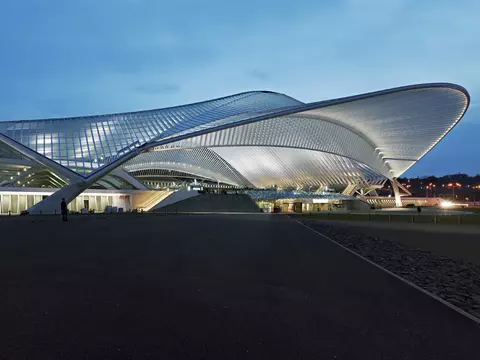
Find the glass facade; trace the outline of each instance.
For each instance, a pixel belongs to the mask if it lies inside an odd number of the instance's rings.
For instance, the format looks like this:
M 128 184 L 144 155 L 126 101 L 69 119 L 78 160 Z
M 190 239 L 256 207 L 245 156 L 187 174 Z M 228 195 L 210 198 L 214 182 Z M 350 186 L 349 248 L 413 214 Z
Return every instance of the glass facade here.
M 34 205 L 42 201 L 47 195 L 26 194 L 16 193 L 0 193 L 0 215 L 16 215 L 27 210 Z M 104 212 L 106 207 L 114 205 L 114 198 L 119 196 L 117 195 L 80 195 L 73 201 L 68 204 L 68 210 L 75 212 L 81 212 L 82 208 L 87 208 L 96 212 Z
M 149 142 L 189 131 L 198 131 L 221 119 L 229 119 L 236 121 L 250 117 L 262 112 L 301 105 L 302 103 L 285 95 L 268 92 L 248 92 L 214 100 L 188 105 L 163 109 L 119 114 L 70 118 L 0 122 L 0 132 L 40 154 L 74 171 L 82 176 L 86 176 L 134 149 Z

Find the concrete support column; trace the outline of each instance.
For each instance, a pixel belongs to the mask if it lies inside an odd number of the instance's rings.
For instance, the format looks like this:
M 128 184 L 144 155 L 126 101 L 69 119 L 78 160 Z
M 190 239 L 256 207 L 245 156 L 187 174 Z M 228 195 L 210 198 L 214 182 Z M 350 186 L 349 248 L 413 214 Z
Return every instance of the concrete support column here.
M 394 193 L 395 199 L 395 203 L 396 207 L 402 207 L 402 203 L 399 189 L 397 179 L 395 178 L 391 179 L 390 180 Z
M 30 214 L 51 214 L 55 213 L 60 214 L 61 209 L 60 208 L 61 199 L 65 198 L 66 203 L 68 204 L 89 187 L 93 182 L 77 182 L 69 185 L 57 191 L 45 199 L 35 205 L 28 210 Z

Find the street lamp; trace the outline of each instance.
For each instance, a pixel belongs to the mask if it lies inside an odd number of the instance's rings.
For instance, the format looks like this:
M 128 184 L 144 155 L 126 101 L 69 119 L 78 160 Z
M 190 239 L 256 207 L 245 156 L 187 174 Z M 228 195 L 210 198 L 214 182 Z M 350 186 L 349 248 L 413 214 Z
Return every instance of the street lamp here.
M 452 188 L 452 199 L 454 202 L 455 198 L 455 188 L 461 188 L 461 184 L 459 183 L 449 183 L 447 186 Z
M 436 185 L 432 183 L 431 183 L 427 185 L 426 186 L 426 196 L 428 199 L 428 189 L 432 190 L 431 191 L 432 197 L 435 197 L 434 188 L 435 190 Z

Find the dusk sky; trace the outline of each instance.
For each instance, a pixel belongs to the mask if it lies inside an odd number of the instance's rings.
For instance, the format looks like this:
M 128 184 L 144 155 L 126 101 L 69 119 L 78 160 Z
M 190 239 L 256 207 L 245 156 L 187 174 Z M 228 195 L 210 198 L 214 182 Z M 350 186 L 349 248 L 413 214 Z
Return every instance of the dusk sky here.
M 283 0 L 202 1 L 114 0 L 2 0 L 0 6 L 0 120 L 9 120 L 96 114 L 158 108 L 204 100 L 250 90 L 269 90 L 284 93 L 305 102 L 310 102 L 410 84 L 430 82 L 451 82 L 464 86 L 471 94 L 471 105 L 465 117 L 442 142 L 405 175 L 411 176 L 438 175 L 461 172 L 479 174 L 480 126 L 480 0 L 433 1 L 394 0 L 299 1 Z

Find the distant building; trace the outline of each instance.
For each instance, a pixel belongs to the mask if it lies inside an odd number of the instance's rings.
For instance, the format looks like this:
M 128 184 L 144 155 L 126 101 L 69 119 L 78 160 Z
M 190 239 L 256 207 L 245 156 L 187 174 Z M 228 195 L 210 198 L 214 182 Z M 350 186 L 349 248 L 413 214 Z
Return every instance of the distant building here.
M 399 204 L 399 191 L 395 180 L 433 148 L 461 119 L 469 105 L 469 94 L 464 88 L 454 84 L 437 83 L 408 86 L 349 97 L 306 104 L 283 94 L 263 91 L 254 91 L 187 105 L 147 111 L 81 117 L 0 122 L 0 213 L 28 210 L 33 213 L 58 211 L 61 198 L 65 198 L 73 210 L 115 206 L 127 209 L 135 207 L 132 198 L 151 189 L 175 189 L 185 185 L 201 183 L 204 187 L 297 190 L 317 191 L 328 189 L 350 196 L 359 193 L 365 194 L 391 180 Z

